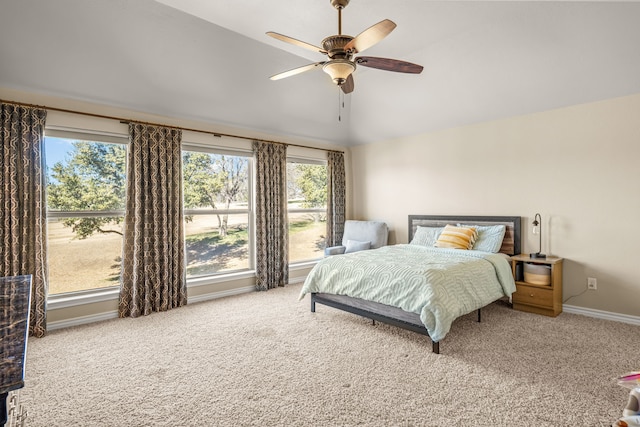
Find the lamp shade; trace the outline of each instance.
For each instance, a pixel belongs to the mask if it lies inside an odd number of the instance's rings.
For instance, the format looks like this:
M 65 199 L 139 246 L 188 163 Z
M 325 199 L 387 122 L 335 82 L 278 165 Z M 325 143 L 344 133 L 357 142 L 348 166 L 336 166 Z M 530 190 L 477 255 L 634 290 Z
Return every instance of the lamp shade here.
M 355 64 L 351 61 L 344 59 L 334 59 L 327 62 L 323 65 L 323 71 L 327 73 L 337 85 L 342 85 L 346 80 L 355 70 Z
M 541 245 L 542 237 L 542 221 L 540 213 L 536 213 L 534 217 L 534 221 L 532 223 L 533 228 L 532 232 L 535 236 L 537 233 L 539 240 L 539 247 L 538 252 L 529 254 L 531 258 L 546 258 L 545 254 L 541 253 L 542 249 L 542 243 Z

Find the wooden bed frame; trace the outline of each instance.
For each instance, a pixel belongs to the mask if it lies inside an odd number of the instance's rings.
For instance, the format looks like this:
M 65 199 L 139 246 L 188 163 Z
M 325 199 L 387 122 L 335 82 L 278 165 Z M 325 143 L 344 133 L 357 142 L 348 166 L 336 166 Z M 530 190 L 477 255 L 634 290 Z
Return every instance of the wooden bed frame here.
M 311 293 L 311 312 L 316 312 L 316 304 L 321 304 L 372 319 L 375 325 L 375 320 L 425 335 L 429 335 L 418 314 L 407 312 L 399 308 L 383 304 L 346 296 L 321 293 Z M 506 225 L 506 232 L 500 252 L 511 256 L 520 253 L 521 237 L 521 217 L 513 216 L 453 216 L 431 215 L 409 215 L 408 239 L 410 243 L 418 226 L 442 227 L 448 224 L 492 225 L 501 224 Z M 432 351 L 439 355 L 439 342 L 432 341 Z M 477 321 L 481 322 L 481 309 L 477 309 Z

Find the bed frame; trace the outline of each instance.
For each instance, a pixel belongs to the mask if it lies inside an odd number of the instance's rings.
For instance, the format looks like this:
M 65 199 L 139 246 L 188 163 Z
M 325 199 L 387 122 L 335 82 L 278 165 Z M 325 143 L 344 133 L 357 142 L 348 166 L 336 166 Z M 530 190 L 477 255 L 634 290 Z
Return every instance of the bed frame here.
M 311 312 L 316 312 L 316 304 L 321 304 L 372 319 L 374 325 L 378 321 L 429 336 L 428 332 L 422 323 L 418 314 L 408 312 L 396 307 L 352 297 L 322 293 L 311 293 Z M 520 253 L 521 237 L 521 217 L 515 216 L 453 216 L 431 215 L 410 215 L 408 227 L 408 241 L 411 241 L 418 226 L 437 227 L 442 227 L 448 224 L 494 225 L 502 224 L 507 227 L 500 252 L 511 256 Z M 432 341 L 432 352 L 439 354 L 439 342 Z M 481 322 L 481 309 L 477 309 L 477 321 Z

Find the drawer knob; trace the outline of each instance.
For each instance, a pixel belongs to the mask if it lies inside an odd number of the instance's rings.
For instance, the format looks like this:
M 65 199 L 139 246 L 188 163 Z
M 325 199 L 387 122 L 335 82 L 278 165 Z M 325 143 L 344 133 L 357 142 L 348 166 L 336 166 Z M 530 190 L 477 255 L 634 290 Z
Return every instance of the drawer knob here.
M 534 296 L 533 292 L 531 295 L 530 293 L 530 297 L 534 297 Z

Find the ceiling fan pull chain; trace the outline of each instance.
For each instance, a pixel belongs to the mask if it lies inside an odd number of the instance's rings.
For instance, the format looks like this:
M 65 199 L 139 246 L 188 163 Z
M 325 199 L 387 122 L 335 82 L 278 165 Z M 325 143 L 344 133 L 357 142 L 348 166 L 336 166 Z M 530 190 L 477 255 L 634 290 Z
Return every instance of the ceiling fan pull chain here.
M 341 122 L 341 100 L 342 92 L 340 87 L 338 85 L 338 121 Z

